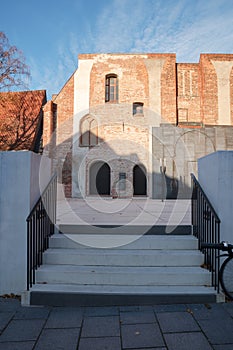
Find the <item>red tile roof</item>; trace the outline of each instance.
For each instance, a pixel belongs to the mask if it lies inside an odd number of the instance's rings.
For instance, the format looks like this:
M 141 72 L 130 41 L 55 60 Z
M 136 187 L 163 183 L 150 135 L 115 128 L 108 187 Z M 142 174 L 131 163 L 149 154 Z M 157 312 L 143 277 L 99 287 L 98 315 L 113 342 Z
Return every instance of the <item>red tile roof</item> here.
M 46 102 L 46 90 L 37 90 L 35 91 L 7 92 L 0 92 L 0 150 L 30 150 L 34 151 L 37 143 L 38 143 L 38 138 L 42 125 L 42 107 Z

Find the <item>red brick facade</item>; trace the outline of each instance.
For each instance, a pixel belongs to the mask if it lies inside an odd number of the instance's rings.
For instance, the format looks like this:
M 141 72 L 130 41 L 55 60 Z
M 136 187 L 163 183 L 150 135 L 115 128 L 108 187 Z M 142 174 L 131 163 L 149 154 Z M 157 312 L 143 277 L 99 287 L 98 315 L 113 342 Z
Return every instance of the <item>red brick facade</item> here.
M 78 172 L 78 164 L 82 163 L 83 168 L 89 169 L 94 159 L 100 157 L 97 148 L 88 155 L 87 147 L 80 146 L 79 139 L 82 120 L 87 116 L 91 115 L 99 127 L 94 129 L 102 143 L 111 143 L 117 135 L 123 142 L 130 141 L 127 157 L 132 157 L 135 151 L 132 141 L 135 140 L 150 153 L 150 128 L 168 123 L 178 127 L 199 128 L 206 126 L 226 126 L 233 125 L 233 55 L 211 54 L 201 54 L 199 63 L 176 63 L 176 54 L 81 54 L 79 58 L 79 67 L 62 89 L 44 108 L 44 146 L 48 145 L 52 133 L 56 130 L 55 136 L 56 142 L 56 165 L 61 164 L 61 174 L 65 188 L 66 195 L 70 196 L 72 192 L 71 184 L 78 183 L 71 175 Z M 105 102 L 106 77 L 111 74 L 118 78 L 118 103 Z M 82 170 L 82 179 L 84 186 L 83 193 L 89 194 L 89 175 L 88 170 Z M 149 171 L 149 159 L 140 151 L 137 155 L 139 160 Z M 134 103 L 140 103 L 143 107 L 143 113 L 136 116 L 132 112 Z M 118 174 L 116 165 L 112 165 L 112 182 L 117 181 Z M 104 145 L 101 149 L 101 157 L 109 156 L 109 151 Z M 121 151 L 114 149 L 115 154 L 119 156 Z M 85 157 L 85 165 L 82 161 Z M 128 179 L 132 180 L 129 174 Z M 114 176 L 114 166 L 116 171 Z
M 39 152 L 41 147 L 40 140 L 41 142 L 42 131 L 43 113 L 42 109 L 46 102 L 46 90 L 37 90 L 35 91 L 5 92 L 0 92 L 0 150 L 4 151 L 19 150 L 30 150 L 35 152 Z

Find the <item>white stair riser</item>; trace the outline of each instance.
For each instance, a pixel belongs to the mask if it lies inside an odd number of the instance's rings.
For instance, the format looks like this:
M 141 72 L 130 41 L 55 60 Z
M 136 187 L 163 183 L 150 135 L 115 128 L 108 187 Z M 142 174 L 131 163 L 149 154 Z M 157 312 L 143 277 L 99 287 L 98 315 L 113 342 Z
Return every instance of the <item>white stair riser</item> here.
M 154 251 L 154 254 L 149 255 L 138 253 L 138 255 L 133 254 L 129 251 L 127 255 L 119 254 L 109 251 L 104 253 L 88 254 L 88 249 L 85 254 L 79 254 L 79 250 L 74 254 L 69 253 L 69 251 L 65 253 L 61 252 L 62 253 L 57 252 L 55 253 L 48 250 L 44 255 L 43 260 L 44 264 L 61 265 L 66 265 L 68 264 L 72 265 L 85 266 L 89 265 L 96 266 L 155 266 L 200 266 L 203 262 L 203 255 L 198 252 L 190 252 L 185 254 L 173 251 L 169 252 Z
M 192 236 L 143 236 L 136 240 L 130 243 L 125 245 L 121 245 L 122 241 L 121 236 L 118 236 L 119 245 L 116 249 L 165 249 L 163 250 L 178 249 L 189 250 L 198 249 L 198 241 Z M 81 237 L 81 236 L 71 239 L 64 235 L 59 234 L 50 238 L 50 247 L 53 248 L 89 249 L 90 248 L 101 248 L 101 242 L 103 242 L 102 248 L 104 248 L 105 236 L 88 236 L 87 245 L 84 244 L 86 236 Z M 116 242 L 116 237 L 112 237 L 113 241 Z M 106 248 L 111 248 L 110 244 Z M 83 245 L 78 243 L 83 242 Z M 99 245 L 95 244 L 96 241 Z M 132 236 L 129 238 L 132 239 Z
M 201 273 L 183 273 L 182 268 L 178 269 L 177 267 L 177 273 L 163 273 L 155 271 L 151 273 L 145 272 L 140 274 L 132 273 L 114 273 L 97 272 L 83 273 L 77 270 L 76 272 L 64 271 L 43 271 L 41 270 L 37 271 L 36 276 L 37 283 L 71 283 L 75 284 L 112 285 L 118 285 L 133 286 L 142 285 L 149 286 L 153 285 L 157 286 L 162 285 L 172 286 L 177 285 L 210 285 L 210 278 L 209 274 Z

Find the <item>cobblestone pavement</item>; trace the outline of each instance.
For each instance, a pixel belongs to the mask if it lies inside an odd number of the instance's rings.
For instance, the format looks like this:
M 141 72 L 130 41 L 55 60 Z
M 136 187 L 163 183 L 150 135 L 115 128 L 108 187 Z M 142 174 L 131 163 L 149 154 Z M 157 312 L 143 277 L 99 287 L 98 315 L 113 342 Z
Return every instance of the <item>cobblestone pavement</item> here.
M 19 301 L 15 299 L 6 299 L 0 298 L 0 350 L 56 350 L 60 349 L 71 350 L 148 350 L 208 350 L 212 349 L 219 350 L 233 350 L 233 303 L 215 304 L 170 305 L 105 307 L 80 307 L 76 308 L 50 307 L 22 307 Z

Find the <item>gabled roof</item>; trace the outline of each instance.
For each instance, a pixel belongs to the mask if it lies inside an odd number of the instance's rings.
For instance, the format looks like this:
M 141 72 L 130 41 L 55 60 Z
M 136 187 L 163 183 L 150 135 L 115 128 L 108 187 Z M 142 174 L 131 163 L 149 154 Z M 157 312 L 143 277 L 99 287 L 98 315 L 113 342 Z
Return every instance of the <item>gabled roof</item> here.
M 37 151 L 40 135 L 42 128 L 42 107 L 46 102 L 46 90 L 37 90 L 35 91 L 7 92 L 0 92 L 0 150 L 26 150 Z

